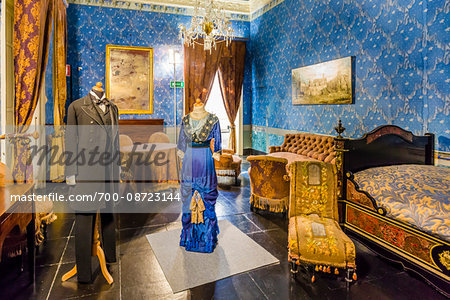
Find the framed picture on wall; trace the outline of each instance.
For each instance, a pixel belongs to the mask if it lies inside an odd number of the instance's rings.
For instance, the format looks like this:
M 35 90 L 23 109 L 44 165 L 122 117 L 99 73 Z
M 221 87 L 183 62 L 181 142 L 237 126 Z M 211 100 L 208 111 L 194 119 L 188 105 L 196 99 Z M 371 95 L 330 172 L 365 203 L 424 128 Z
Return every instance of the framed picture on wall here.
M 353 103 L 354 97 L 354 79 L 353 70 L 354 60 L 352 56 L 294 69 L 292 71 L 292 105 L 321 104 L 349 104 Z
M 144 47 L 106 45 L 106 94 L 109 99 L 118 106 L 119 114 L 153 114 L 153 49 Z

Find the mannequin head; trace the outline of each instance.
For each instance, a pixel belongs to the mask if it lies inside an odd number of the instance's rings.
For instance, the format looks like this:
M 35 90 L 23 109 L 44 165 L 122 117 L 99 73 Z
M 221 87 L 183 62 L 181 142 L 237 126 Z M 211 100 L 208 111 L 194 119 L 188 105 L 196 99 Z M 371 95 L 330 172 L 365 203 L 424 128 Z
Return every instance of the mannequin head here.
M 191 117 L 198 120 L 206 116 L 209 113 L 205 110 L 205 106 L 203 102 L 198 98 L 194 104 L 192 112 L 190 113 Z
M 102 84 L 101 82 L 97 82 L 97 83 L 92 89 L 93 92 L 100 98 L 102 98 L 104 94 L 104 89 L 102 88 Z
M 200 100 L 202 99 L 197 98 L 195 102 L 194 107 L 200 108 L 200 107 L 204 106 L 204 103 Z

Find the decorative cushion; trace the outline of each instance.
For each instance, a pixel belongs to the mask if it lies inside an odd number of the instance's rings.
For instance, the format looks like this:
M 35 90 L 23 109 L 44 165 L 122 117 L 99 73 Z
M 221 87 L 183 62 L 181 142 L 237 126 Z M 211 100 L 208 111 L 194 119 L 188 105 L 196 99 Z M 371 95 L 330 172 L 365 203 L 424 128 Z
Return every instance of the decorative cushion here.
M 315 214 L 310 215 L 303 215 L 291 217 L 289 223 L 289 242 L 290 256 L 307 263 L 331 266 L 340 268 L 355 267 L 355 246 L 348 236 L 340 229 L 339 225 L 335 220 L 327 218 L 321 218 Z
M 311 161 L 309 162 L 297 162 L 290 165 L 291 188 L 290 193 L 290 216 L 317 214 L 322 217 L 338 220 L 336 170 L 335 166 L 331 164 L 317 161 Z

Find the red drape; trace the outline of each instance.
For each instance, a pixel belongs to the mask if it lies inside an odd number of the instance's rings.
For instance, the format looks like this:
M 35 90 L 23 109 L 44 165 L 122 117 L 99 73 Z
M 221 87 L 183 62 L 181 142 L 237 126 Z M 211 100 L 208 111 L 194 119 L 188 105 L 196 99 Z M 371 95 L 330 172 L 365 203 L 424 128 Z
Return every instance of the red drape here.
M 192 111 L 196 99 L 199 98 L 206 104 L 212 87 L 215 75 L 218 69 L 219 61 L 224 47 L 224 43 L 220 43 L 216 45 L 216 49 L 213 48 L 211 52 L 204 50 L 203 45 L 197 45 L 189 47 L 185 45 L 184 48 L 184 67 L 185 89 L 185 115 Z M 206 94 L 204 91 L 206 88 Z
M 15 118 L 16 132 L 21 133 L 25 132 L 31 122 L 38 100 L 45 72 L 47 61 L 51 34 L 52 18 L 53 0 L 14 0 L 14 63 L 15 85 Z M 27 142 L 22 138 L 17 138 L 13 141 L 15 144 L 15 159 L 13 169 L 13 173 L 14 179 L 18 182 L 23 182 L 32 178 L 32 174 L 30 167 L 27 163 L 29 153 L 29 148 Z
M 235 122 L 240 104 L 244 75 L 245 63 L 246 43 L 243 41 L 232 41 L 229 47 L 224 47 L 222 51 L 222 56 L 219 63 L 219 81 L 225 108 L 231 125 L 229 146 L 236 154 L 236 135 Z

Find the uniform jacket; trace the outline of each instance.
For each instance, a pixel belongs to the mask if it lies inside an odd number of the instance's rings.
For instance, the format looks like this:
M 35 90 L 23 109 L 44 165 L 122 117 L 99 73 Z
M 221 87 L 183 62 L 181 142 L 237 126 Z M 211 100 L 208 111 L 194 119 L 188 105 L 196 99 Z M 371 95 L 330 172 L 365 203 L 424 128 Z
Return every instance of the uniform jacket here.
M 100 115 L 101 111 L 94 102 L 94 98 L 90 93 L 88 95 L 71 103 L 68 109 L 67 117 L 66 138 L 66 152 L 69 156 L 66 157 L 66 167 L 65 169 L 66 177 L 76 175 L 76 185 L 70 188 L 69 193 L 75 196 L 80 195 L 89 195 L 96 198 L 91 201 L 72 201 L 69 206 L 78 211 L 96 211 L 97 209 L 106 207 L 105 203 L 109 200 L 108 196 L 112 199 L 114 193 L 118 193 L 118 187 L 120 167 L 120 156 L 118 122 L 118 110 L 117 106 L 110 102 L 109 107 L 110 126 L 105 125 L 104 116 Z M 101 193 L 105 193 L 110 195 L 105 195 L 101 200 Z

